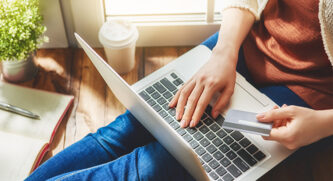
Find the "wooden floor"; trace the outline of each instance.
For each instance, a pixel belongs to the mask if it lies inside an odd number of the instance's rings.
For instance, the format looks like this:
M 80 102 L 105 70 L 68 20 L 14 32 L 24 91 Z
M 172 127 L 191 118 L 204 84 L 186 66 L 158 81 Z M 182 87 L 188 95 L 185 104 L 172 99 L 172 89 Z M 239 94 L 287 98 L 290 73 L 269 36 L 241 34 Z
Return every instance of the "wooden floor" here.
M 61 93 L 75 95 L 74 105 L 61 124 L 53 142 L 50 151 L 44 161 L 75 142 L 79 140 L 87 134 L 95 131 L 99 128 L 111 122 L 118 115 L 124 112 L 125 108 L 118 102 L 107 86 L 82 49 L 44 49 L 38 51 L 36 61 L 40 69 L 38 74 L 35 79 L 28 82 L 22 83 L 22 85 Z M 269 172 L 259 180 L 333 180 L 333 142 L 331 138 L 309 147 L 302 149 Z M 132 84 L 166 64 L 170 62 L 190 49 L 192 47 L 155 47 L 151 48 L 137 48 L 136 53 L 136 66 L 132 72 L 122 76 L 129 84 Z M 103 57 L 105 57 L 101 48 L 96 51 Z

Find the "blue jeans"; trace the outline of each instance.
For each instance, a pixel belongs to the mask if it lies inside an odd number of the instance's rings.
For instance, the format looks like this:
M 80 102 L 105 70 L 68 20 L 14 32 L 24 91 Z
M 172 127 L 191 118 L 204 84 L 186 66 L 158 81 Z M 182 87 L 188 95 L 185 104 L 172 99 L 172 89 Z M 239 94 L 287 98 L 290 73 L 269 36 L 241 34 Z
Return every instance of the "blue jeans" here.
M 90 133 L 81 140 L 65 149 L 47 161 L 35 170 L 26 180 L 99 180 L 190 180 L 194 180 L 189 174 L 165 149 L 135 118 L 129 111 L 117 117 L 115 121 L 106 126 L 101 128 L 95 133 Z M 281 84 L 277 86 L 257 87 L 260 91 L 264 93 L 279 105 L 285 103 L 289 105 L 297 105 L 307 107 L 309 106 L 289 89 Z M 251 77 L 247 71 L 242 51 L 240 51 L 237 71 L 243 75 L 249 82 L 253 83 Z M 215 34 L 202 43 L 211 49 L 215 46 L 219 34 Z

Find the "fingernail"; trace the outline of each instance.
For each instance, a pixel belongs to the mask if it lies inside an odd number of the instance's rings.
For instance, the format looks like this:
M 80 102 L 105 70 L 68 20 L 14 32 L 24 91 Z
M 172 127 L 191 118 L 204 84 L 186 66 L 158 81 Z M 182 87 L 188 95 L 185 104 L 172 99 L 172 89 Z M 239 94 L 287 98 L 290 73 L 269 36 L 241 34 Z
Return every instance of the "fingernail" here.
M 183 120 L 181 122 L 181 127 L 184 128 L 185 126 L 185 122 L 187 121 Z
M 176 119 L 179 120 L 179 114 L 180 113 L 176 112 Z
M 257 114 L 256 118 L 257 116 L 257 119 L 263 119 L 265 115 L 264 113 L 258 113 L 260 114 Z
M 190 123 L 190 127 L 193 128 L 194 126 L 194 121 L 191 121 Z
M 219 112 L 217 111 L 213 112 L 213 115 L 212 115 L 214 119 L 218 116 Z

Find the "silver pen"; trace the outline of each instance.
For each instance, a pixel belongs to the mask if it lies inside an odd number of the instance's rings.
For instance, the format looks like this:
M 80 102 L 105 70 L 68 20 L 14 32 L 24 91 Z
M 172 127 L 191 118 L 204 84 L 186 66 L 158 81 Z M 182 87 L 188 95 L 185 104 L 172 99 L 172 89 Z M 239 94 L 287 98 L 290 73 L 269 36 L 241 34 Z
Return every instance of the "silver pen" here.
M 40 116 L 29 111 L 25 109 L 14 106 L 6 103 L 0 102 L 0 109 L 4 109 L 3 110 L 15 113 L 21 115 L 31 118 L 36 119 L 40 119 Z

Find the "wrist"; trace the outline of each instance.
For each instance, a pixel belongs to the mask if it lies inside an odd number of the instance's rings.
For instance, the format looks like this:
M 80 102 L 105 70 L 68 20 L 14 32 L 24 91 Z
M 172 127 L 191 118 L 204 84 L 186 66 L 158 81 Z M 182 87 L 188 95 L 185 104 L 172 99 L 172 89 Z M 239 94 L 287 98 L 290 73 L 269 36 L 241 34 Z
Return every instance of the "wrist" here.
M 223 61 L 225 61 L 232 64 L 235 68 L 236 67 L 238 58 L 239 48 L 234 48 L 236 47 L 231 44 L 229 45 L 224 44 L 222 45 L 220 44 L 215 46 L 212 51 L 212 56 L 221 57 L 214 60 Z M 225 57 L 227 58 L 222 58 Z
M 333 109 L 329 110 L 321 110 L 316 112 L 319 114 L 319 120 L 321 120 L 323 125 L 324 130 L 323 130 L 325 133 L 325 137 L 333 135 Z

